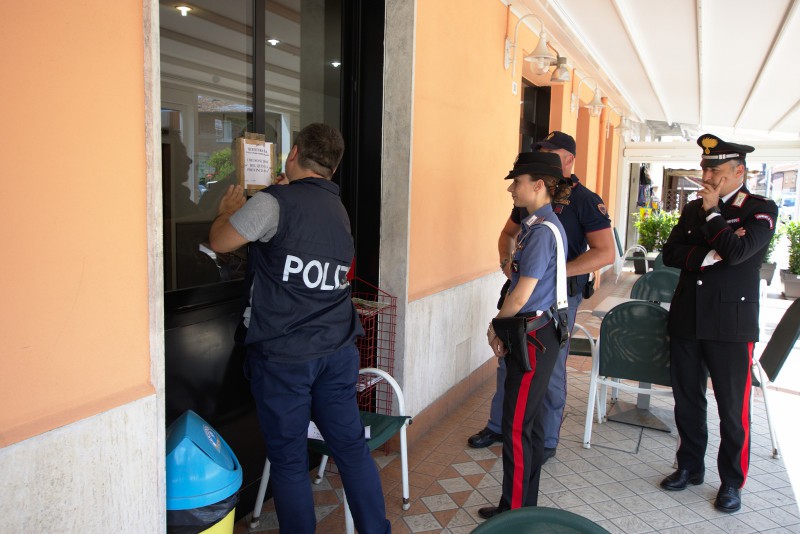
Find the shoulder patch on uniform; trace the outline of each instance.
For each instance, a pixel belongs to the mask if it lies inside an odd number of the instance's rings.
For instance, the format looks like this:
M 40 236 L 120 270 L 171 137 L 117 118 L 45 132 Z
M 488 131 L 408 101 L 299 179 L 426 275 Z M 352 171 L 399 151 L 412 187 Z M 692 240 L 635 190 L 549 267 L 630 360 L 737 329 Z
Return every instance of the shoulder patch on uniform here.
M 731 205 L 734 207 L 740 208 L 744 203 L 748 197 L 749 195 L 743 191 L 739 191 L 733 201 Z
M 554 204 L 553 211 L 557 214 L 559 214 L 563 212 L 564 206 L 563 204 L 556 204 L 555 206 Z
M 607 209 L 605 205 L 601 203 L 597 205 L 598 211 L 605 216 L 607 216 Z
M 533 215 L 533 216 L 530 217 L 528 221 L 526 221 L 526 226 L 531 227 L 535 225 L 540 224 L 544 221 L 544 218 Z
M 758 213 L 754 215 L 754 218 L 758 220 L 764 220 L 768 222 L 770 229 L 774 229 L 774 221 L 771 215 L 770 214 L 762 213 Z

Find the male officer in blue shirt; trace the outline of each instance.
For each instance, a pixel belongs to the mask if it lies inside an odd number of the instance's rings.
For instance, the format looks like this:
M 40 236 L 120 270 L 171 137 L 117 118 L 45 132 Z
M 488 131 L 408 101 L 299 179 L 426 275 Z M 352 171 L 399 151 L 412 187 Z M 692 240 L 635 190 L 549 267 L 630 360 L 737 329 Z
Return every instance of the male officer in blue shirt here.
M 317 122 L 302 129 L 288 156 L 285 171 L 289 185 L 269 188 L 255 194 L 245 205 L 241 186 L 230 186 L 222 200 L 210 233 L 210 246 L 217 252 L 230 252 L 250 242 L 248 261 L 251 309 L 246 340 L 251 385 L 270 462 L 273 496 L 281 533 L 312 533 L 315 529 L 314 503 L 308 474 L 307 427 L 313 418 L 337 462 L 357 531 L 364 533 L 389 533 L 391 527 L 386 518 L 383 494 L 375 463 L 370 456 L 356 402 L 356 384 L 360 360 L 354 338 L 364 334 L 345 278 L 355 252 L 348 217 L 339 197 L 339 187 L 330 180 L 345 150 L 341 134 L 334 128 Z
M 614 242 L 610 221 L 603 199 L 581 184 L 578 178 L 572 173 L 576 152 L 576 144 L 573 137 L 563 132 L 553 131 L 543 140 L 532 145 L 533 150 L 556 153 L 561 160 L 564 179 L 569 180 L 572 186 L 572 191 L 566 203 L 554 203 L 553 208 L 563 226 L 567 236 L 567 261 L 569 316 L 569 330 L 573 327 L 577 310 L 584 297 L 590 273 L 612 263 L 615 257 Z M 566 400 L 566 360 L 569 349 L 568 342 L 561 350 L 548 385 L 548 390 L 543 403 L 545 438 L 543 462 L 555 456 Z M 497 370 L 497 388 L 491 404 L 490 417 L 485 428 L 468 439 L 468 446 L 475 448 L 487 447 L 497 441 L 502 441 L 501 426 L 503 399 L 503 385 L 506 374 L 505 362 L 501 358 Z M 522 209 L 514 208 L 499 238 L 498 245 L 501 269 L 510 278 L 510 261 L 521 222 L 528 214 Z

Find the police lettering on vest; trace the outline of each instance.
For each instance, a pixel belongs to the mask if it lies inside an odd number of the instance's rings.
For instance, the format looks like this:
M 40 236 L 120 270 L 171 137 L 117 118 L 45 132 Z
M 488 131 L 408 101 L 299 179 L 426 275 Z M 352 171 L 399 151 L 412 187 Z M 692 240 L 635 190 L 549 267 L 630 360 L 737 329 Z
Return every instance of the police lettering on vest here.
M 336 265 L 333 274 L 329 280 L 328 274 L 331 269 L 330 261 L 323 264 L 317 260 L 310 261 L 304 266 L 303 261 L 299 257 L 287 254 L 282 279 L 285 282 L 289 281 L 290 275 L 302 273 L 302 278 L 305 286 L 311 289 L 318 288 L 323 291 L 337 289 L 345 285 L 346 275 L 349 267 L 345 265 Z M 345 276 L 340 277 L 339 272 L 343 272 Z
M 256 345 L 261 356 L 277 362 L 294 362 L 305 361 L 331 354 L 355 342 L 355 338 L 364 332 L 352 301 L 346 276 L 355 253 L 348 215 L 340 201 L 338 185 L 322 178 L 305 178 L 280 187 L 270 187 L 258 194 L 270 194 L 278 201 L 280 213 L 276 234 L 268 242 L 251 242 L 248 253 L 248 270 L 252 273 L 251 296 L 253 305 L 245 344 Z

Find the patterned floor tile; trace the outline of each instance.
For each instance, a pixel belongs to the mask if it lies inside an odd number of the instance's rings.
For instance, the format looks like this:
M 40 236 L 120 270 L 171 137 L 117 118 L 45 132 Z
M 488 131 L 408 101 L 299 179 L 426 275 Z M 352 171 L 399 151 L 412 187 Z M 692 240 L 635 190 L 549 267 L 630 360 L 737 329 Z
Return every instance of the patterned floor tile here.
M 566 509 L 596 522 L 610 532 L 625 534 L 643 533 L 678 534 L 747 533 L 752 532 L 800 534 L 800 513 L 783 459 L 772 459 L 763 401 L 757 396 L 754 404 L 751 466 L 740 512 L 726 515 L 714 509 L 713 502 L 720 483 L 716 467 L 716 455 L 719 442 L 718 422 L 710 422 L 705 483 L 679 492 L 663 492 L 658 483 L 672 471 L 678 435 L 610 422 L 593 425 L 591 449 L 582 448 L 589 383 L 590 359 L 569 357 L 568 362 L 568 397 L 557 455 L 542 468 L 538 506 Z M 436 428 L 409 445 L 411 508 L 403 511 L 400 463 L 398 453 L 375 452 L 374 458 L 382 478 L 387 511 L 394 534 L 434 532 L 449 534 L 467 534 L 484 521 L 476 514 L 479 508 L 498 504 L 502 493 L 502 448 L 499 443 L 484 449 L 469 449 L 465 440 L 486 422 L 494 389 L 493 378 L 482 384 L 456 412 L 438 422 Z M 341 481 L 333 461 L 321 484 L 312 486 L 319 534 L 344 532 Z M 266 501 L 258 528 L 249 531 L 249 516 L 235 524 L 234 534 L 258 533 L 277 534 L 278 524 L 272 500 Z M 671 411 L 672 397 L 657 397 L 651 405 Z M 626 295 L 630 288 L 622 283 L 599 290 Z M 713 420 L 717 407 L 710 389 L 708 412 Z M 633 395 L 621 394 L 618 409 L 625 403 L 636 402 Z M 590 323 L 595 333 L 600 322 L 585 316 Z M 587 304 L 602 298 L 595 296 Z

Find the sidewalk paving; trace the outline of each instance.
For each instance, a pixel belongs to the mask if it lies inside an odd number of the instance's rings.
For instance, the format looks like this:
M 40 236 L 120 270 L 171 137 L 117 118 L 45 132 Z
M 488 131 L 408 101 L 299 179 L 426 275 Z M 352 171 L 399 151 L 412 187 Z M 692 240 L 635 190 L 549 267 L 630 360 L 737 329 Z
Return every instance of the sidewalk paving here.
M 795 421 L 800 409 L 800 364 L 794 354 L 769 394 L 783 458 L 773 460 L 763 401 L 759 392 L 754 396 L 750 474 L 742 494 L 743 506 L 738 513 L 727 514 L 714 510 L 713 503 L 719 484 L 715 461 L 719 440 L 717 416 L 710 416 L 706 482 L 681 492 L 663 492 L 658 485 L 661 479 L 671 472 L 677 440 L 675 432 L 668 433 L 611 422 L 593 426 L 592 449 L 583 449 L 582 442 L 589 383 L 590 358 L 570 357 L 568 361 L 568 397 L 558 454 L 543 467 L 539 505 L 566 509 L 589 518 L 613 533 L 639 533 L 784 532 L 800 533 L 800 518 L 795 491 L 800 487 L 800 426 Z M 485 425 L 495 384 L 491 379 L 432 431 L 409 446 L 411 509 L 401 510 L 399 457 L 375 452 L 382 479 L 387 511 L 394 533 L 469 533 L 482 521 L 476 513 L 479 507 L 497 504 L 501 492 L 502 464 L 500 443 L 485 449 L 469 449 L 465 440 Z M 319 533 L 344 533 L 341 481 L 336 473 L 329 473 L 322 485 L 314 487 Z M 790 303 L 780 297 L 780 287 L 774 286 L 762 306 L 762 332 L 770 333 Z M 585 302 L 581 309 L 590 309 L 607 295 L 627 296 L 637 275 L 624 272 L 618 285 L 606 280 L 593 298 Z M 278 533 L 272 501 L 267 502 L 257 532 Z M 653 397 L 651 405 L 672 411 L 671 397 Z M 581 313 L 579 321 L 597 332 L 600 320 Z M 236 525 L 235 534 L 248 532 L 249 521 L 247 517 Z M 709 388 L 709 414 L 715 414 L 714 394 Z M 620 392 L 620 401 L 634 403 L 636 396 Z

